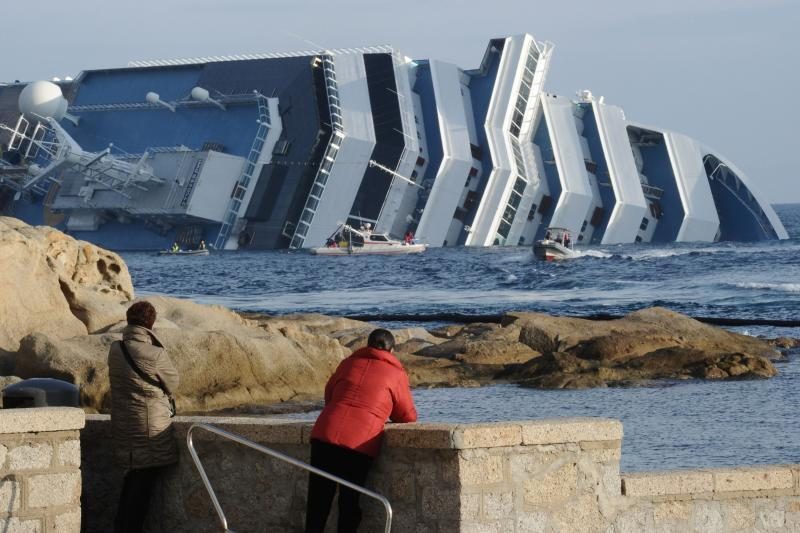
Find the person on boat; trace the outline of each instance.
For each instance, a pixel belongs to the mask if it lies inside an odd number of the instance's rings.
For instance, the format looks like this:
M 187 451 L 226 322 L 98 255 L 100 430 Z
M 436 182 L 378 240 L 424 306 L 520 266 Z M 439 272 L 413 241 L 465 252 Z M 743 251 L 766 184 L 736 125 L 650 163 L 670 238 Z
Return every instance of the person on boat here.
M 552 237 L 551 232 L 550 230 L 547 230 L 544 238 L 546 239 L 544 240 L 551 240 Z
M 171 252 L 174 253 L 176 253 L 180 251 L 180 248 L 177 242 L 174 242 L 171 248 Z
M 418 417 L 410 390 L 409 379 L 401 363 L 393 354 L 395 339 L 389 330 L 376 329 L 369 335 L 367 347 L 358 350 L 341 362 L 325 388 L 325 406 L 311 432 L 311 465 L 363 487 L 373 461 L 380 451 L 384 425 L 387 419 L 399 423 L 415 422 Z M 309 479 L 305 529 L 306 533 L 323 533 L 337 485 L 335 482 L 311 473 Z M 362 516 L 359 504 L 359 493 L 345 487 L 339 487 L 338 512 L 338 529 L 339 533 L 356 532 Z
M 569 232 L 565 232 L 564 236 L 564 240 L 563 243 L 565 247 L 569 248 L 571 240 L 570 237 Z
M 201 240 L 198 246 L 198 250 L 207 250 L 206 245 L 204 240 Z
M 165 468 L 178 461 L 178 452 L 172 426 L 173 411 L 170 400 L 179 383 L 179 376 L 163 345 L 152 330 L 157 316 L 155 308 L 148 301 L 139 301 L 130 306 L 126 312 L 127 324 L 122 333 L 122 340 L 111 344 L 108 355 L 108 362 L 111 397 L 111 426 L 116 462 L 126 470 L 113 529 L 115 533 L 142 531 L 148 512 L 151 496 Z
M 413 232 L 409 231 L 405 233 L 404 240 L 404 244 L 408 245 L 413 244 L 414 240 L 414 236 Z

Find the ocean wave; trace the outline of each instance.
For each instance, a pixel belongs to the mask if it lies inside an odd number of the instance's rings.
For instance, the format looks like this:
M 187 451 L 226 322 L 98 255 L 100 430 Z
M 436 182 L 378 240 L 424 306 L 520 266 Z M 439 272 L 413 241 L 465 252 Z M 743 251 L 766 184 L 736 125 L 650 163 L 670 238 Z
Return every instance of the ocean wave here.
M 793 293 L 800 293 L 800 283 L 775 283 L 753 282 L 743 282 L 739 283 L 735 283 L 734 286 L 742 289 L 765 290 Z
M 589 249 L 587 250 L 576 250 L 578 257 L 590 257 L 597 258 L 606 259 L 614 257 L 614 254 L 609 253 L 599 250 L 595 250 Z

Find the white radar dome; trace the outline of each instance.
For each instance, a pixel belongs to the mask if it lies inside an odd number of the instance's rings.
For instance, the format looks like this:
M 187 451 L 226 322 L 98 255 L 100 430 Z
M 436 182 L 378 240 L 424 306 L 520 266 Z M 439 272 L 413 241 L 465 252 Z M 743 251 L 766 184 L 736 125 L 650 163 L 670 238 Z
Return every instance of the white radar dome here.
M 65 117 L 67 113 L 68 102 L 63 96 L 62 92 L 59 86 L 54 83 L 47 81 L 37 81 L 26 86 L 21 92 L 18 100 L 18 104 L 20 112 L 33 118 L 40 117 L 47 117 L 52 118 L 58 121 Z
M 191 92 L 191 97 L 195 100 L 203 102 L 209 101 L 210 97 L 209 91 L 201 87 L 194 87 Z

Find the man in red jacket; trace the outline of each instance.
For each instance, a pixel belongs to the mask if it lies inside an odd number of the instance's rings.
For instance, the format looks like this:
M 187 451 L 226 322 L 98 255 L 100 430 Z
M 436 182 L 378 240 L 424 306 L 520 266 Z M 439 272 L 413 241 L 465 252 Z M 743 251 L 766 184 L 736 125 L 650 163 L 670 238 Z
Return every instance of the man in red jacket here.
M 325 407 L 315 423 L 311 435 L 311 465 L 363 487 L 373 460 L 380 451 L 384 425 L 388 419 L 394 422 L 416 422 L 417 415 L 410 389 L 408 377 L 401 363 L 392 353 L 395 342 L 393 335 L 386 329 L 377 329 L 370 334 L 367 347 L 356 351 L 342 362 L 325 387 Z M 310 474 L 306 515 L 306 533 L 323 533 L 337 485 L 334 481 Z M 339 502 L 338 533 L 356 532 L 361 519 L 359 492 L 340 486 Z

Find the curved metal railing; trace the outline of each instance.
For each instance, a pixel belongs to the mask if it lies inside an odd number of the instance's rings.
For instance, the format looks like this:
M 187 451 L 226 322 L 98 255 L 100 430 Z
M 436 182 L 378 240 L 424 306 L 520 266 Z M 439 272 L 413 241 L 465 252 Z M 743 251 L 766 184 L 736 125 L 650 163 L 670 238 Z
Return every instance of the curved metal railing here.
M 201 423 L 195 423 L 188 430 L 186 439 L 188 449 L 213 504 L 221 525 L 225 533 L 236 533 L 229 528 L 227 520 L 196 451 L 193 442 L 193 431 L 197 428 L 202 429 L 260 452 L 267 455 L 338 483 L 378 501 L 383 505 L 386 512 L 385 533 L 390 533 L 393 513 L 390 503 L 384 496 L 343 479 L 282 453 L 258 444 L 235 434 L 209 424 Z

